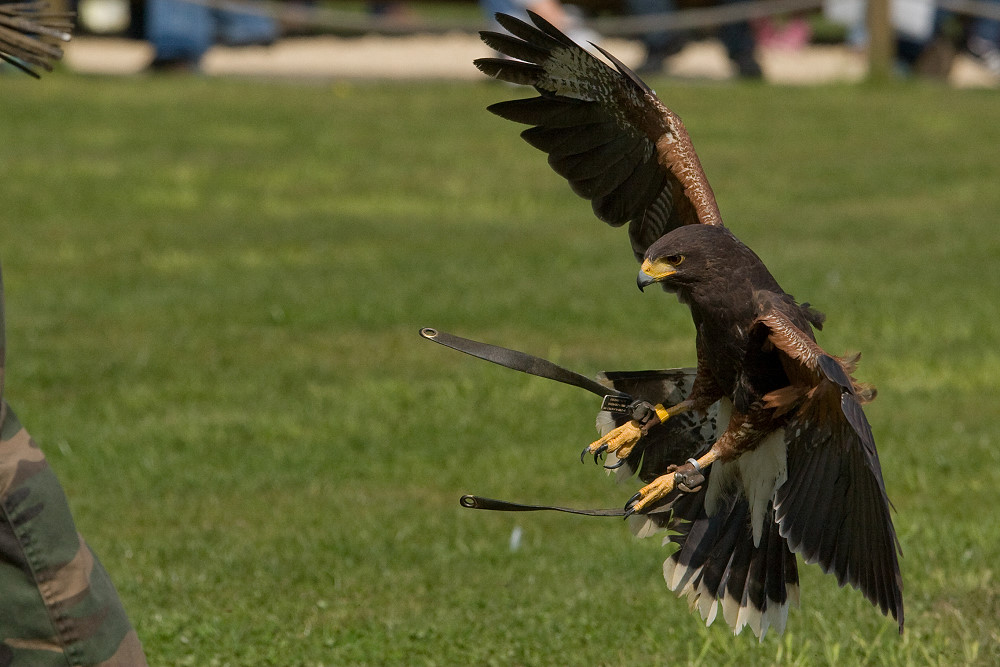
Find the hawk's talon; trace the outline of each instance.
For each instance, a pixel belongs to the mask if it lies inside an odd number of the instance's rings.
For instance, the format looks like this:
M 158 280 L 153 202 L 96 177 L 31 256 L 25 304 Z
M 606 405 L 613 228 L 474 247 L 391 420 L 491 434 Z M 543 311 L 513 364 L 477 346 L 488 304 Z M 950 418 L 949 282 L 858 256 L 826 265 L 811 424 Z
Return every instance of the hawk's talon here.
M 602 454 L 608 450 L 607 444 L 603 444 L 597 449 L 592 451 L 591 449 L 592 445 L 589 445 L 582 450 L 580 458 L 582 464 L 586 455 L 593 452 L 594 456 L 595 464 L 599 463 L 598 457 Z
M 613 452 L 620 459 L 627 458 L 636 444 L 644 434 L 639 423 L 633 420 L 619 426 L 588 446 L 581 455 L 581 459 L 589 452 L 595 455 L 595 463 L 598 463 L 598 456 L 607 452 Z
M 636 506 L 642 495 L 641 491 L 633 495 L 626 503 L 624 509 L 625 510 L 624 517 L 627 518 L 633 514 L 634 514 L 636 510 Z
M 627 459 L 621 458 L 613 465 L 604 465 L 603 467 L 608 470 L 615 470 L 621 467 L 625 464 L 626 460 Z
M 664 499 L 677 488 L 675 476 L 668 472 L 656 478 L 637 492 L 626 504 L 625 508 L 626 516 L 636 513 L 644 513 Z

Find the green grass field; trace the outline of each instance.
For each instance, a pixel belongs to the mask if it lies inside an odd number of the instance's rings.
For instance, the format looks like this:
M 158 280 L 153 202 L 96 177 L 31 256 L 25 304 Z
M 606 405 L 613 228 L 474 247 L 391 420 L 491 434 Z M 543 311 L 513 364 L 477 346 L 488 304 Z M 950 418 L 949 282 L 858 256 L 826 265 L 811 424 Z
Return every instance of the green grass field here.
M 593 436 L 597 399 L 590 394 L 488 365 L 421 340 L 417 329 L 428 326 L 533 352 L 583 372 L 691 365 L 694 334 L 686 308 L 657 291 L 639 294 L 624 233 L 601 225 L 510 124 L 485 112 L 486 104 L 522 93 L 490 83 L 295 83 L 195 78 L 91 78 L 57 74 L 39 82 L 4 76 L 5 120 L 0 129 L 0 188 L 4 209 L 0 247 L 7 292 L 7 396 L 65 484 L 79 526 L 114 577 L 153 665 L 992 665 L 1000 661 L 1000 454 L 1000 230 L 1000 97 L 995 93 L 920 86 L 800 88 L 655 82 L 661 95 L 686 121 L 730 227 L 761 255 L 786 289 L 829 315 L 820 342 L 832 352 L 864 351 L 859 377 L 881 390 L 870 410 L 904 555 L 906 631 L 903 636 L 859 595 L 812 567 L 803 568 L 802 597 L 783 637 L 732 636 L 721 621 L 710 629 L 662 584 L 660 540 L 635 540 L 620 519 L 478 513 L 458 506 L 462 493 L 588 507 L 618 507 L 634 492 L 576 457 Z M 508 548 L 514 527 L 524 530 L 520 550 Z

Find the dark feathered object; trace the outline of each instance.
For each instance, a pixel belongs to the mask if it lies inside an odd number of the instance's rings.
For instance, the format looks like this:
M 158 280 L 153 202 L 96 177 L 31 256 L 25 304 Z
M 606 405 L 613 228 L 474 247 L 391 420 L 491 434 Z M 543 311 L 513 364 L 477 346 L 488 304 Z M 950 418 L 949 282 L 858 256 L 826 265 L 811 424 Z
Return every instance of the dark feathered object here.
M 0 59 L 38 79 L 36 68 L 52 71 L 52 62 L 61 58 L 63 54 L 60 44 L 69 41 L 73 25 L 72 20 L 74 14 L 70 12 L 55 12 L 50 10 L 47 2 L 9 2 L 0 4 Z
M 783 631 L 789 606 L 799 599 L 795 553 L 856 588 L 903 628 L 902 583 L 898 560 L 899 548 L 873 437 L 861 405 L 874 398 L 874 390 L 852 379 L 856 358 L 830 356 L 816 343 L 814 330 L 822 327 L 823 315 L 785 293 L 759 258 L 723 225 L 715 198 L 683 124 L 631 70 L 597 46 L 607 63 L 578 45 L 533 13 L 530 24 L 503 14 L 496 18 L 510 34 L 483 32 L 483 41 L 508 58 L 483 58 L 474 62 L 481 71 L 497 79 L 534 87 L 540 96 L 491 105 L 492 113 L 530 126 L 523 139 L 549 154 L 549 163 L 580 196 L 590 199 L 596 216 L 613 226 L 626 225 L 634 254 L 641 263 L 639 288 L 658 283 L 690 308 L 697 334 L 697 369 L 695 373 L 659 372 L 606 374 L 605 382 L 648 402 L 630 418 L 603 413 L 598 421 L 604 435 L 584 452 L 608 456 L 608 465 L 649 482 L 626 505 L 637 533 L 645 535 L 664 528 L 677 548 L 663 565 L 669 588 L 686 596 L 710 624 L 719 610 L 736 633 L 748 625 L 760 638 L 771 628 Z

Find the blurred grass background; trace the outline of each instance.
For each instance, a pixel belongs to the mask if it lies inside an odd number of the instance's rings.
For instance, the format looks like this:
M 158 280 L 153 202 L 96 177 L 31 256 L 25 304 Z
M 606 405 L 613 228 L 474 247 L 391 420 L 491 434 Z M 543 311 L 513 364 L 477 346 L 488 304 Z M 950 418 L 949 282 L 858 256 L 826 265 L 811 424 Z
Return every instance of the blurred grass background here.
M 708 629 L 662 583 L 659 539 L 635 540 L 621 520 L 478 513 L 457 506 L 461 493 L 591 507 L 618 507 L 633 493 L 576 458 L 592 437 L 596 397 L 492 366 L 425 342 L 416 333 L 424 325 L 536 353 L 583 372 L 690 365 L 695 358 L 689 314 L 669 296 L 634 289 L 635 266 L 622 231 L 603 227 L 508 123 L 483 111 L 486 104 L 525 93 L 494 84 L 355 82 L 318 83 L 182 78 L 93 78 L 4 79 L 6 120 L 0 128 L 0 187 L 4 208 L 0 248 L 7 293 L 8 362 L 5 393 L 65 484 L 79 527 L 111 572 L 154 665 L 827 665 L 990 665 L 1000 661 L 998 547 L 1000 312 L 1000 100 L 996 93 L 925 86 L 784 88 L 654 81 L 663 100 L 685 119 L 730 227 L 763 257 L 785 289 L 829 314 L 821 342 L 830 352 L 864 351 L 859 377 L 881 389 L 869 410 L 902 543 L 907 621 L 903 637 L 857 594 L 811 567 L 803 568 L 802 607 L 792 611 L 784 638 L 731 637 L 722 622 Z M 522 528 L 522 546 L 512 553 L 508 538 Z

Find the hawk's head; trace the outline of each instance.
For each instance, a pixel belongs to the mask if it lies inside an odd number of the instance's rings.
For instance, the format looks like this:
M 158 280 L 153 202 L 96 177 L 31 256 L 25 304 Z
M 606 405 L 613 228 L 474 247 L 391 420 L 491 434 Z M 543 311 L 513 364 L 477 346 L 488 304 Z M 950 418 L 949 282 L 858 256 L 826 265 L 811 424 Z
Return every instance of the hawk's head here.
M 747 252 L 759 263 L 759 259 L 724 227 L 710 225 L 695 224 L 680 226 L 658 239 L 647 249 L 637 280 L 640 289 L 654 283 L 661 283 L 667 291 L 675 292 L 680 289 L 691 288 L 703 283 L 712 282 L 732 271 L 747 267 Z
M 658 282 L 669 292 L 678 294 L 682 302 L 691 304 L 698 303 L 731 306 L 735 313 L 760 290 L 782 293 L 781 289 L 758 256 L 723 226 L 692 224 L 676 228 L 656 241 L 647 250 L 636 282 L 640 289 Z

